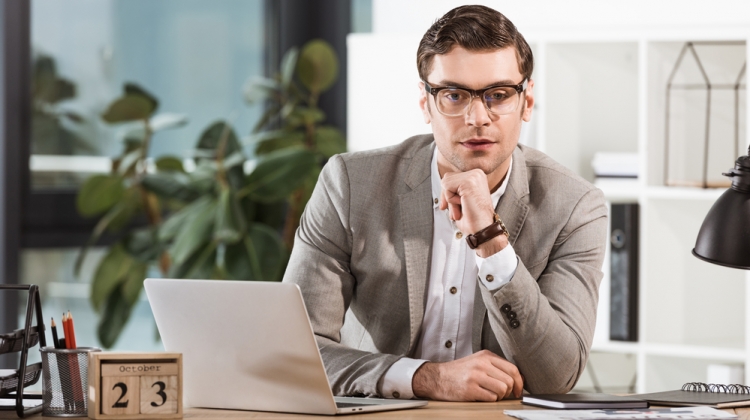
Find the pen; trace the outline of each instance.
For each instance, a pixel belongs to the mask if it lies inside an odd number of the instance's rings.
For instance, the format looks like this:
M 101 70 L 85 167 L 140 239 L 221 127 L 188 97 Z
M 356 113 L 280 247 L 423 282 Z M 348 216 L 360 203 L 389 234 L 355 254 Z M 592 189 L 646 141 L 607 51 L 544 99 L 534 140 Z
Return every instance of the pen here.
M 60 344 L 59 342 L 57 330 L 54 318 L 51 318 L 51 328 L 53 339 L 53 344 L 55 349 L 60 349 Z

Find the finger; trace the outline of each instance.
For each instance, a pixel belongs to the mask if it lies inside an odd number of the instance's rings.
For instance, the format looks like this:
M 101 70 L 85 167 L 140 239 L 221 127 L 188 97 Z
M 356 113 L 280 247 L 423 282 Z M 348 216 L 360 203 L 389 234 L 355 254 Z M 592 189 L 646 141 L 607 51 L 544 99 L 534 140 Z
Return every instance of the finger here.
M 504 398 L 509 388 L 508 384 L 502 381 L 492 377 L 488 375 L 483 375 L 477 380 L 477 384 L 482 388 L 495 395 L 495 399 L 490 401 L 498 401 Z
M 492 364 L 510 377 L 513 381 L 513 393 L 516 398 L 520 398 L 522 394 L 523 390 L 523 379 L 520 373 L 515 365 L 495 354 L 491 354 L 490 360 Z
M 493 366 L 493 368 L 489 370 L 485 373 L 492 378 L 502 382 L 506 385 L 506 389 L 504 395 L 503 393 L 503 398 L 509 398 L 512 393 L 513 393 L 515 384 L 513 379 L 506 373 L 500 369 Z
M 461 207 L 459 204 L 449 203 L 450 212 L 451 216 L 451 219 L 455 221 L 460 220 L 462 216 L 462 212 Z

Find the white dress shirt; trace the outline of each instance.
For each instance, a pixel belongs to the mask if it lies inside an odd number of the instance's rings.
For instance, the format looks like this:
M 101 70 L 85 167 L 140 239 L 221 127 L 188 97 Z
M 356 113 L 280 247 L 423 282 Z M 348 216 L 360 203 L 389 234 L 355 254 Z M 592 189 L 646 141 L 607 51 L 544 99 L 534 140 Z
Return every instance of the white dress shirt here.
M 383 377 L 380 394 L 387 398 L 413 399 L 412 379 L 415 372 L 425 362 L 446 362 L 472 355 L 472 320 L 477 277 L 490 290 L 495 290 L 508 283 L 515 273 L 518 263 L 514 248 L 509 244 L 501 251 L 487 258 L 478 257 L 475 251 L 469 248 L 464 235 L 449 218 L 448 210 L 439 210 L 441 180 L 438 169 L 436 147 L 431 164 L 431 177 L 433 201 L 433 219 L 434 227 L 431 266 L 425 312 L 421 328 L 421 334 L 416 350 L 416 359 L 402 358 L 392 365 Z M 512 167 L 512 159 L 508 171 L 501 185 L 491 196 L 494 209 L 506 190 Z

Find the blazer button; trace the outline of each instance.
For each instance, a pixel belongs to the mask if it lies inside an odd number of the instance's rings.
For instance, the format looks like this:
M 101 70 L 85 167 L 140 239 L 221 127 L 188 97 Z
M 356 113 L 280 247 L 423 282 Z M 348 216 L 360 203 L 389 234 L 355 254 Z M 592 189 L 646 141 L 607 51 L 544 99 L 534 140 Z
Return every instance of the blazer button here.
M 495 277 L 490 274 L 489 273 L 486 277 L 486 281 L 489 282 L 493 282 Z
M 400 393 L 398 391 L 394 391 L 392 394 L 392 396 L 396 399 L 400 398 Z
M 450 293 L 452 294 L 456 294 L 457 292 L 457 288 L 455 287 L 451 287 L 450 289 Z
M 507 317 L 511 320 L 513 320 L 517 318 L 517 314 L 513 311 L 511 311 L 507 313 Z
M 516 319 L 513 319 L 510 324 L 511 328 L 515 329 L 519 327 L 520 326 L 520 322 Z
M 449 339 L 449 341 L 446 341 L 445 346 L 446 348 L 450 348 L 452 347 L 452 343 Z
M 511 311 L 511 306 L 509 304 L 505 304 L 501 307 L 501 311 L 507 314 L 507 313 Z

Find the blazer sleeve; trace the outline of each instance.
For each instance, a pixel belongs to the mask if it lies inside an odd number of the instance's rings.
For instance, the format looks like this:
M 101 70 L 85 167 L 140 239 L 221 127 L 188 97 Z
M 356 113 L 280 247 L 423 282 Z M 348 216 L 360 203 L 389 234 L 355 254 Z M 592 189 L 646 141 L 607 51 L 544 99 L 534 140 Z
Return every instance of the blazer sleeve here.
M 534 278 L 520 259 L 514 276 L 510 282 L 499 289 L 490 292 L 482 283 L 480 287 L 483 300 L 487 308 L 490 325 L 505 354 L 512 354 L 515 363 L 524 377 L 525 388 L 532 393 L 565 393 L 572 389 L 585 367 L 594 333 L 598 298 L 598 288 L 601 280 L 607 224 L 607 210 L 603 195 L 599 189 L 592 189 L 583 195 L 574 208 L 569 219 L 553 245 L 546 267 L 538 279 Z M 513 329 L 514 319 L 517 323 Z
M 356 280 L 350 271 L 352 236 L 350 225 L 350 186 L 345 164 L 342 158 L 338 155 L 331 158 L 323 169 L 312 195 L 301 217 L 289 263 L 282 282 L 296 283 L 300 288 L 334 395 L 378 396 L 378 381 L 393 363 L 397 361 L 401 356 L 360 351 L 341 344 L 341 329 L 356 286 Z

